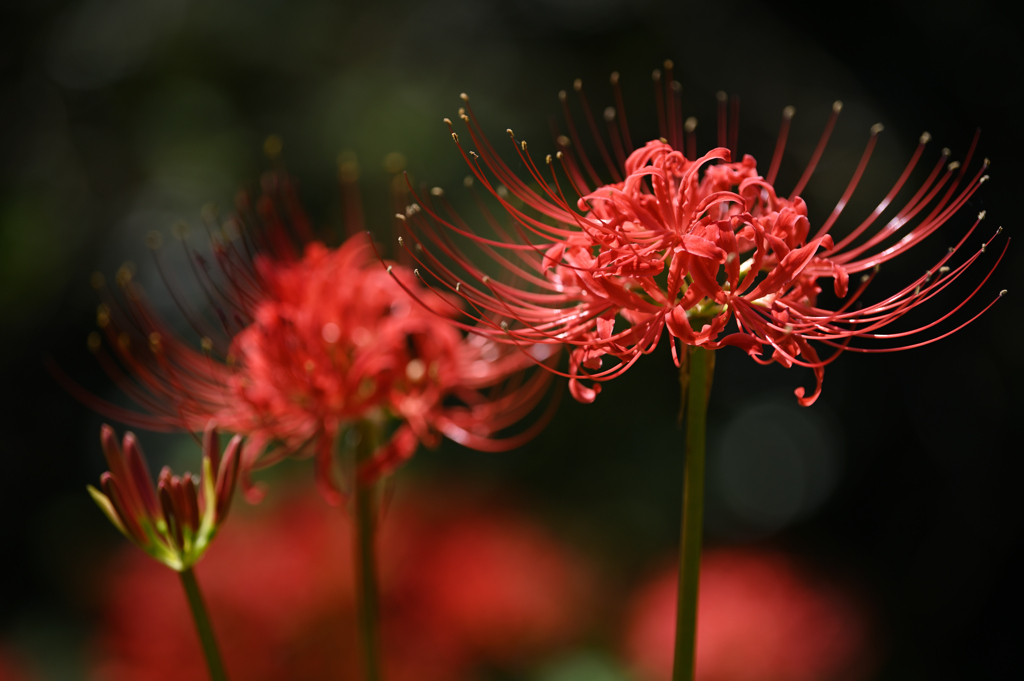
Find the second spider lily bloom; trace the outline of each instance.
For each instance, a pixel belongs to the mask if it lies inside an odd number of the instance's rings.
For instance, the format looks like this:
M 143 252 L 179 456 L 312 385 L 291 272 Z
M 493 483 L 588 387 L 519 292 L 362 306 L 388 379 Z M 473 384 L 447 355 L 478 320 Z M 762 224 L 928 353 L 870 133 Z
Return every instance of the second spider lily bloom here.
M 154 488 L 143 454 L 133 433 L 127 431 L 120 446 L 113 428 L 107 425 L 101 428 L 101 442 L 110 470 L 101 476 L 101 491 L 90 485 L 87 490 L 113 524 L 128 538 L 154 559 L 179 572 L 187 570 L 201 558 L 226 517 L 238 477 L 241 436 L 234 436 L 221 456 L 216 428 L 211 423 L 203 436 L 202 472 L 198 477 L 186 472 L 183 476 L 173 475 L 169 467 L 164 467 Z
M 951 162 L 945 149 L 915 188 L 910 181 L 931 137 L 926 133 L 890 191 L 843 237 L 831 235 L 867 166 L 883 126 L 875 125 L 841 199 L 822 223 L 812 224 L 802 192 L 816 169 L 842 106 L 837 101 L 811 160 L 796 184 L 785 193 L 774 184 L 793 116 L 792 106 L 785 109 L 777 145 L 767 171 L 749 155 L 736 155 L 736 109 L 720 96 L 718 146 L 698 155 L 694 119 L 682 118 L 678 85 L 655 72 L 661 138 L 633 147 L 615 73 L 612 77 L 616 106 L 606 109 L 607 133 L 597 128 L 578 80 L 575 86 L 594 145 L 608 168 L 604 177 L 586 153 L 569 111 L 567 93 L 560 94 L 570 135 L 558 137 L 558 151 L 539 164 L 509 129 L 514 165 L 504 162 L 483 132 L 465 97 L 460 115 L 473 150 L 445 118 L 472 175 L 467 182 L 495 200 L 497 212 L 481 199 L 484 230 L 473 227 L 443 202 L 421 197 L 411 220 L 422 267 L 436 274 L 440 290 L 457 292 L 467 301 L 466 312 L 498 342 L 518 344 L 563 343 L 571 348 L 568 376 L 573 395 L 582 402 L 594 401 L 602 383 L 623 373 L 642 355 L 653 351 L 665 330 L 673 339 L 673 355 L 680 364 L 676 342 L 709 350 L 735 345 L 759 362 L 812 368 L 817 384 L 813 391 L 795 390 L 801 404 L 810 405 L 820 394 L 824 368 L 843 351 L 880 352 L 915 348 L 947 336 L 976 318 L 997 300 L 945 329 L 936 326 L 953 318 L 981 287 L 963 295 L 916 328 L 893 329 L 892 324 L 949 288 L 991 246 L 994 235 L 977 248 L 964 245 L 985 215 L 971 216 L 962 237 L 931 268 L 870 304 L 864 295 L 879 267 L 921 242 L 946 223 L 966 213 L 966 204 L 987 179 L 988 160 L 972 165 L 974 143 L 961 162 Z M 489 277 L 467 249 L 469 243 L 523 283 L 512 285 Z M 818 356 L 822 346 L 832 354 Z
M 359 476 L 368 483 L 390 472 L 412 455 L 419 443 L 435 446 L 442 435 L 474 449 L 495 451 L 514 447 L 532 437 L 544 424 L 548 415 L 509 437 L 500 434 L 527 416 L 543 397 L 551 380 L 546 372 L 521 373 L 535 362 L 557 360 L 554 348 L 541 348 L 530 355 L 479 336 L 464 333 L 448 319 L 415 303 L 409 292 L 422 290 L 414 271 L 395 263 L 383 267 L 366 233 L 353 228 L 343 244 L 333 249 L 315 238 L 289 178 L 272 173 L 264 178 L 262 195 L 255 201 L 241 193 L 236 217 L 221 225 L 208 215 L 213 245 L 213 260 L 186 246 L 195 275 L 219 321 L 211 324 L 177 288 L 172 277 L 164 276 L 172 296 L 202 339 L 196 349 L 155 314 L 128 269 L 116 277 L 122 296 L 112 295 L 97 281 L 105 298 L 97 319 L 107 343 L 98 334 L 89 341 L 107 370 L 142 411 L 127 410 L 86 397 L 99 410 L 125 422 L 157 430 L 195 430 L 212 418 L 225 430 L 246 435 L 241 464 L 243 488 L 258 498 L 249 478 L 251 471 L 289 456 L 315 455 L 318 485 L 326 500 L 339 503 L 343 492 L 335 461 L 335 442 L 372 423 L 372 448 L 359 462 Z

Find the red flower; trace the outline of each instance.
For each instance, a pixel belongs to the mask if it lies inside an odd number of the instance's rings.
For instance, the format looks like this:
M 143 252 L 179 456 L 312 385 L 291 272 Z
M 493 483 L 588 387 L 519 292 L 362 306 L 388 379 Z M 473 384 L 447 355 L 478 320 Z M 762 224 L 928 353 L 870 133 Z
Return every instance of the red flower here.
M 412 454 L 419 442 L 433 447 L 441 435 L 482 451 L 511 448 L 528 439 L 543 425 L 544 419 L 514 436 L 499 440 L 495 435 L 523 418 L 540 400 L 549 380 L 541 371 L 525 379 L 515 374 L 535 360 L 479 336 L 465 336 L 449 320 L 416 304 L 407 292 L 422 291 L 413 272 L 397 264 L 382 266 L 365 232 L 352 235 L 336 250 L 314 240 L 291 183 L 282 176 L 269 176 L 254 209 L 244 194 L 239 201 L 239 216 L 213 236 L 215 269 L 197 252 L 190 252 L 194 269 L 219 319 L 221 330 L 196 313 L 167 277 L 169 289 L 195 329 L 203 333 L 201 352 L 182 340 L 150 310 L 128 269 L 118 274 L 122 302 L 109 295 L 97 318 L 119 362 L 100 352 L 105 368 L 147 413 L 133 412 L 103 402 L 98 408 L 118 420 L 153 429 L 201 430 L 212 417 L 221 428 L 248 436 L 242 454 L 243 484 L 251 491 L 248 475 L 255 465 L 268 465 L 287 455 L 316 454 L 318 483 L 324 496 L 335 503 L 341 498 L 334 470 L 334 443 L 352 423 L 367 419 L 391 434 L 361 466 L 360 474 L 369 480 L 390 472 Z M 546 351 L 535 353 L 542 361 L 554 354 Z M 99 336 L 89 342 L 99 352 Z M 296 249 L 294 236 L 305 246 Z
M 516 344 L 565 343 L 572 349 L 568 376 L 572 393 L 579 401 L 592 402 L 603 382 L 621 374 L 640 357 L 654 350 L 664 330 L 684 345 L 708 347 L 738 346 L 759 362 L 810 367 L 818 385 L 809 397 L 797 388 L 801 404 L 810 405 L 820 393 L 824 367 L 845 350 L 873 352 L 907 349 L 938 340 L 969 323 L 915 342 L 902 340 L 929 331 L 958 311 L 977 291 L 931 322 L 909 330 L 888 331 L 888 326 L 950 286 L 982 254 L 992 239 L 961 262 L 953 260 L 983 217 L 983 211 L 956 245 L 929 270 L 873 305 L 860 302 L 879 266 L 919 243 L 959 212 L 986 179 L 987 160 L 969 174 L 965 173 L 974 151 L 973 143 L 963 163 L 950 163 L 945 149 L 930 173 L 888 221 L 878 227 L 879 217 L 901 192 L 931 138 L 926 132 L 902 174 L 871 214 L 841 240 L 829 234 L 861 179 L 882 126 L 876 125 L 846 191 L 826 221 L 812 226 L 801 192 L 814 171 L 842 106 L 837 102 L 809 166 L 787 197 L 774 186 L 794 110 L 786 108 L 778 141 L 767 175 L 748 154 L 734 161 L 736 109 L 728 132 L 726 98 L 720 97 L 719 146 L 697 157 L 693 120 L 681 118 L 677 83 L 658 92 L 661 139 L 633 148 L 615 74 L 613 78 L 617 107 L 606 110 L 608 144 L 599 132 L 577 81 L 576 86 L 592 136 L 613 180 L 603 181 L 586 154 L 561 93 L 571 137 L 559 137 L 557 158 L 547 155 L 547 169 L 534 163 L 526 145 L 509 132 L 520 163 L 530 176 L 522 179 L 497 155 L 467 104 L 459 113 L 477 150 L 465 152 L 458 134 L 451 132 L 475 178 L 509 216 L 511 228 L 506 228 L 484 207 L 485 220 L 498 235 L 493 239 L 476 232 L 446 206 L 422 199 L 413 214 L 418 240 L 432 245 L 421 259 L 449 291 L 457 291 L 469 304 L 466 310 L 497 341 Z M 514 273 L 523 285 L 491 280 L 445 233 L 450 231 L 467 238 L 502 267 Z M 850 346 L 854 340 L 895 342 L 882 348 Z M 818 301 L 825 286 L 834 292 L 837 303 Z M 835 350 L 829 357 L 820 358 L 812 341 Z M 614 366 L 601 369 L 607 356 L 618 359 Z M 444 253 L 444 261 L 429 255 L 431 249 Z M 862 274 L 852 292 L 849 277 Z
M 101 428 L 101 442 L 110 470 L 101 476 L 102 492 L 89 485 L 88 492 L 118 530 L 153 558 L 176 571 L 186 570 L 202 557 L 226 517 L 234 491 L 239 469 L 239 452 L 241 437 L 236 435 L 228 445 L 222 459 L 215 425 L 210 423 L 204 432 L 201 474 L 197 476 L 187 473 L 182 476 L 174 475 L 169 467 L 162 468 L 155 491 L 143 455 L 133 432 L 124 433 L 123 447 L 118 446 L 115 431 L 106 424 Z
M 594 619 L 588 607 L 594 581 L 587 564 L 528 517 L 509 506 L 482 505 L 459 494 L 433 492 L 398 497 L 383 517 L 379 542 L 383 559 L 381 611 L 387 678 L 396 681 L 450 681 L 478 677 L 477 671 L 496 668 L 518 669 L 579 640 Z M 203 587 L 229 675 L 250 681 L 360 679 L 350 541 L 324 541 L 324 537 L 345 538 L 351 530 L 347 517 L 299 493 L 235 517 L 195 569 Z M 174 577 L 135 551 L 121 551 L 103 576 L 101 615 L 92 646 L 92 679 L 150 681 L 204 678 L 205 668 L 185 599 Z
M 781 554 L 735 550 L 711 550 L 702 557 L 697 630 L 696 677 L 699 681 L 850 681 L 867 678 L 871 668 L 867 625 L 864 613 L 846 591 L 809 580 L 794 561 Z M 625 644 L 627 658 L 644 679 L 655 681 L 671 677 L 675 630 L 676 586 L 679 572 L 674 566 L 642 588 L 633 601 L 627 617 Z

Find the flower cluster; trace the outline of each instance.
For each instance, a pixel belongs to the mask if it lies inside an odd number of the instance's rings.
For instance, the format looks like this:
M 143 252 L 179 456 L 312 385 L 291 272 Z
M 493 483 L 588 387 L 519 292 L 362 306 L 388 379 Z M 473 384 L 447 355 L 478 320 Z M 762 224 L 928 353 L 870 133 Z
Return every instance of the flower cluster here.
M 802 681 L 857 680 L 870 678 L 875 657 L 866 609 L 846 588 L 814 577 L 797 560 L 778 552 L 729 549 L 709 550 L 702 559 L 698 623 L 696 678 L 700 681 Z M 639 589 L 628 610 L 623 650 L 632 667 L 644 678 L 655 681 L 671 678 L 678 571 L 673 565 Z
M 957 312 L 978 289 L 946 313 L 920 327 L 883 334 L 883 329 L 946 289 L 978 259 L 992 240 L 958 263 L 953 261 L 985 214 L 981 213 L 957 244 L 931 268 L 879 302 L 864 304 L 861 298 L 881 265 L 921 242 L 961 211 L 986 179 L 987 159 L 968 175 L 974 144 L 962 163 L 950 162 L 945 149 L 926 178 L 882 226 L 878 220 L 907 184 L 931 137 L 926 133 L 899 178 L 873 211 L 841 239 L 830 233 L 860 182 L 882 126 L 874 126 L 862 157 L 841 199 L 823 223 L 812 226 L 801 193 L 815 170 L 842 106 L 837 102 L 808 167 L 787 197 L 774 186 L 794 110 L 785 109 L 778 143 L 766 175 L 749 154 L 735 160 L 735 115 L 730 129 L 727 99 L 720 96 L 719 146 L 697 157 L 693 118 L 683 121 L 677 86 L 658 91 L 662 137 L 633 149 L 614 73 L 617 107 L 606 109 L 608 144 L 599 132 L 577 82 L 589 129 L 613 180 L 602 180 L 581 144 L 562 92 L 570 136 L 560 136 L 558 154 L 546 157 L 547 171 L 536 164 L 522 141 L 509 130 L 517 160 L 530 175 L 523 180 L 501 159 L 485 136 L 465 97 L 460 115 L 476 150 L 466 150 L 454 129 L 452 135 L 473 174 L 466 184 L 483 186 L 509 218 L 506 224 L 479 202 L 494 237 L 471 227 L 445 203 L 420 198 L 411 224 L 417 245 L 430 245 L 418 259 L 441 283 L 438 289 L 459 293 L 467 302 L 466 313 L 496 341 L 515 344 L 555 343 L 570 346 L 569 387 L 579 401 L 592 402 L 604 381 L 616 377 L 656 347 L 665 329 L 673 339 L 672 352 L 679 365 L 676 343 L 713 349 L 735 345 L 759 362 L 813 368 L 818 384 L 811 393 L 796 389 L 801 404 L 810 405 L 820 393 L 824 367 L 845 350 L 872 352 L 906 349 L 939 340 L 975 318 L 915 343 L 901 340 L 928 331 Z M 518 278 L 511 283 L 490 278 L 449 234 L 459 235 Z M 896 341 L 885 348 L 850 345 L 853 340 Z M 818 299 L 825 287 L 835 294 L 834 304 Z M 812 342 L 834 350 L 821 358 Z M 608 357 L 618 359 L 612 367 L 601 368 Z
M 189 252 L 193 267 L 220 322 L 218 329 L 185 303 L 168 276 L 164 279 L 194 328 L 202 333 L 201 351 L 192 348 L 153 313 L 128 271 L 117 276 L 123 296 L 107 295 L 98 320 L 117 359 L 104 353 L 98 336 L 91 342 L 111 375 L 147 413 L 130 412 L 105 403 L 97 406 L 117 419 L 149 428 L 195 430 L 212 418 L 224 429 L 248 436 L 242 455 L 243 485 L 251 492 L 250 470 L 289 455 L 315 454 L 320 492 L 333 503 L 341 499 L 341 485 L 335 470 L 334 444 L 359 422 L 371 422 L 378 434 L 372 453 L 359 463 L 359 475 L 370 481 L 393 470 L 413 453 L 419 442 L 433 447 L 441 435 L 482 451 L 511 448 L 533 436 L 547 417 L 509 437 L 494 437 L 526 416 L 542 398 L 551 379 L 543 372 L 521 375 L 534 361 L 554 361 L 556 354 L 545 347 L 529 356 L 476 335 L 465 335 L 444 316 L 415 303 L 408 293 L 421 290 L 414 272 L 396 263 L 382 265 L 366 233 L 355 232 L 338 248 L 329 248 L 314 238 L 288 178 L 272 174 L 264 180 L 264 193 L 255 204 L 243 193 L 238 202 L 239 216 L 217 230 L 213 243 L 215 267 L 197 252 Z
M 202 474 L 196 477 L 187 472 L 182 476 L 173 475 L 169 467 L 162 468 L 155 491 L 146 462 L 134 433 L 126 432 L 120 447 L 112 427 L 104 425 L 101 431 L 101 443 L 110 470 L 101 476 L 102 492 L 90 485 L 87 490 L 113 524 L 129 539 L 154 559 L 176 571 L 187 570 L 201 558 L 226 517 L 235 487 L 239 469 L 239 454 L 242 438 L 237 435 L 230 441 L 222 457 L 215 425 L 210 423 L 203 435 Z

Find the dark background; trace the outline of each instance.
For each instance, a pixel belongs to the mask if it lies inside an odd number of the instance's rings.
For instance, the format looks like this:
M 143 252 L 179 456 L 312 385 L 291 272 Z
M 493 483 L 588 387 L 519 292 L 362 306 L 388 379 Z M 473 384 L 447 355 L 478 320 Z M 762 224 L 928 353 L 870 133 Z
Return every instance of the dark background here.
M 652 129 L 651 69 L 672 58 L 686 106 L 710 130 L 716 89 L 742 95 L 740 147 L 767 163 L 782 107 L 794 103 L 793 158 L 778 184 L 791 185 L 835 98 L 847 104 L 816 183 L 804 195 L 819 221 L 832 209 L 875 121 L 887 126 L 865 181 L 838 230 L 852 227 L 890 187 L 925 128 L 934 135 L 929 164 L 943 145 L 961 158 L 976 127 L 981 129 L 980 154 L 992 159 L 991 182 L 927 244 L 887 266 L 877 290 L 895 287 L 936 260 L 983 208 L 989 214 L 972 249 L 1000 223 L 1015 238 L 1020 170 L 1021 30 L 987 2 L 831 4 L 811 14 L 745 1 L 690 3 L 560 0 L 395 2 L 369 6 L 320 1 L 195 3 L 184 0 L 5 2 L 0 34 L 0 365 L 4 398 L 0 508 L 0 633 L 43 658 L 53 678 L 76 678 L 77 652 L 95 606 L 87 589 L 105 551 L 120 542 L 83 491 L 103 470 L 97 435 L 100 418 L 65 394 L 43 367 L 47 356 L 99 395 L 115 394 L 85 347 L 96 304 L 87 280 L 95 269 L 111 276 L 123 260 L 136 260 L 146 290 L 160 289 L 146 260 L 145 235 L 183 221 L 195 224 L 207 200 L 229 209 L 233 192 L 270 166 L 261 151 L 267 134 L 282 135 L 285 159 L 318 223 L 338 223 L 335 156 L 350 149 L 360 157 L 367 222 L 383 232 L 387 227 L 385 154 L 401 152 L 415 181 L 456 187 L 465 171 L 440 118 L 453 115 L 465 90 L 496 142 L 510 126 L 542 155 L 548 147 L 548 119 L 559 112 L 555 94 L 582 76 L 594 106 L 610 104 L 607 75 L 621 72 L 633 131 Z M 971 309 L 1009 288 L 1008 298 L 958 335 L 922 349 L 888 355 L 846 355 L 827 369 L 824 395 L 810 410 L 797 407 L 790 391 L 813 380 L 807 371 L 758 366 L 737 351 L 720 352 L 710 414 L 709 542 L 782 546 L 860 588 L 876 614 L 881 679 L 1003 678 L 1024 666 L 1020 612 L 1024 608 L 1020 433 L 1020 298 L 1011 281 L 1024 262 L 1018 241 Z M 674 427 L 678 390 L 666 348 L 606 387 L 594 406 L 565 401 L 553 426 L 522 452 L 488 456 L 447 447 L 419 455 L 405 475 L 460 477 L 513 490 L 629 581 L 672 551 L 677 534 L 682 434 Z M 174 457 L 182 438 L 145 435 L 143 441 L 156 459 Z M 945 296 L 935 315 L 954 305 L 981 278 L 979 269 Z

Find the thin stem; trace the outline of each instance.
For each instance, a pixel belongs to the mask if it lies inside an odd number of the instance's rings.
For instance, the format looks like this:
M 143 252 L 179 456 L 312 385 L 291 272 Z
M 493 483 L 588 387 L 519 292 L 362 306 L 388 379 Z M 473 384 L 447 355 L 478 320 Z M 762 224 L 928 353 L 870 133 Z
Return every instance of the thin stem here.
M 683 485 L 682 519 L 677 606 L 676 636 L 672 681 L 690 681 L 694 678 L 699 576 L 703 521 L 707 400 L 710 386 L 710 368 L 713 364 L 713 352 L 693 346 L 689 351 L 688 363 L 682 367 L 679 380 L 684 393 L 687 422 Z
M 205 604 L 192 568 L 190 567 L 179 572 L 180 578 L 187 597 L 209 670 L 212 681 L 227 681 L 227 676 L 221 659 Z
M 356 473 L 354 487 L 355 541 L 355 574 L 357 586 L 357 607 L 364 676 L 365 681 L 382 681 L 379 615 L 379 592 L 377 579 L 376 560 L 377 496 L 375 483 L 366 484 L 360 480 L 360 476 Z M 375 429 L 372 423 L 364 421 L 359 424 L 359 439 L 356 459 L 357 465 L 372 454 L 375 444 Z

